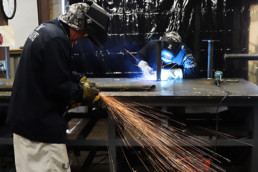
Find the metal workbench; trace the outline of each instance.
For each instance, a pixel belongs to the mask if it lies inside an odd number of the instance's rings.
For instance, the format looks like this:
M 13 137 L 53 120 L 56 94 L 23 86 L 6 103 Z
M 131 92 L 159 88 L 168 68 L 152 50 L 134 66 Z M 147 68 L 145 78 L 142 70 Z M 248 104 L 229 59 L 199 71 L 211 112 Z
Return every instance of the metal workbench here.
M 252 148 L 252 159 L 250 171 L 257 171 L 258 165 L 256 162 L 258 159 L 258 124 L 258 113 L 258 86 L 243 79 L 224 79 L 220 87 L 215 85 L 214 80 L 202 79 L 189 79 L 183 80 L 161 81 L 152 81 L 133 79 L 122 79 L 101 78 L 97 79 L 89 79 L 103 86 L 112 87 L 112 85 L 118 85 L 126 87 L 132 85 L 155 85 L 156 89 L 149 91 L 116 91 L 104 92 L 105 95 L 125 98 L 150 106 L 166 106 L 164 107 L 179 106 L 185 107 L 188 106 L 196 107 L 209 106 L 217 106 L 224 97 L 226 96 L 225 100 L 221 104 L 221 106 L 240 107 L 246 107 L 250 108 L 253 117 L 251 122 L 252 132 L 252 137 L 249 139 L 243 139 L 242 141 L 255 145 Z M 121 145 L 121 143 L 115 141 L 115 130 L 112 121 L 110 120 L 109 129 L 113 129 L 109 131 L 109 148 L 113 154 L 113 159 L 116 159 L 115 151 L 116 146 Z M 227 140 L 221 140 L 216 143 L 222 146 L 244 146 L 238 142 Z M 215 140 L 211 140 L 211 144 L 214 144 Z
M 258 167 L 258 144 L 258 86 L 243 79 L 224 79 L 220 87 L 219 87 L 214 84 L 214 80 L 202 79 L 190 79 L 166 81 L 150 81 L 139 79 L 115 78 L 87 78 L 91 81 L 96 82 L 101 88 L 111 87 L 128 88 L 132 86 L 151 85 L 155 85 L 155 89 L 151 91 L 121 89 L 121 91 L 108 91 L 102 90 L 103 94 L 109 96 L 120 97 L 151 106 L 162 106 L 166 107 L 181 106 L 192 106 L 196 107 L 207 106 L 217 106 L 224 97 L 226 97 L 224 101 L 220 104 L 223 106 L 238 107 L 244 107 L 249 109 L 252 114 L 251 122 L 252 132 L 252 137 L 247 139 L 241 140 L 254 145 L 252 148 L 252 157 L 250 171 L 253 172 L 257 171 Z M 70 140 L 68 143 L 74 146 L 100 146 L 104 147 L 108 145 L 116 169 L 116 147 L 121 145 L 121 140 L 117 139 L 115 130 L 115 126 L 112 120 L 108 121 L 109 132 L 108 141 L 104 140 L 95 141 L 91 140 Z M 6 84 L 0 85 L 0 102 L 2 106 L 8 105 L 9 99 L 11 92 L 12 80 L 3 80 L 1 81 Z M 238 142 L 232 142 L 229 140 L 221 140 L 216 143 L 220 146 L 244 146 Z M 11 143 L 11 140 L 0 139 L 0 144 L 7 143 Z M 214 140 L 211 140 L 211 144 L 213 144 Z M 111 172 L 114 167 L 110 167 Z

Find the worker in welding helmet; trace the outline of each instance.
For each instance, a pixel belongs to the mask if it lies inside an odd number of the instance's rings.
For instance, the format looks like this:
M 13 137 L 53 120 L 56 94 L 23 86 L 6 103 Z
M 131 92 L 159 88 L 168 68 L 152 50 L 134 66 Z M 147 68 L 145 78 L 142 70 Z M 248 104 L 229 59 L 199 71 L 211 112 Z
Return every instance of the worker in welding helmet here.
M 109 17 L 103 8 L 92 2 L 85 3 L 76 3 L 69 6 L 67 12 L 56 19 L 42 24 L 35 28 L 26 40 L 15 77 L 13 87 L 7 118 L 7 123 L 10 127 L 11 132 L 13 132 L 13 140 L 16 170 L 21 172 L 44 171 L 70 171 L 69 161 L 66 148 L 66 121 L 64 116 L 71 104 L 82 102 L 90 105 L 99 99 L 99 91 L 84 77 L 74 82 L 71 69 L 71 51 L 72 47 L 76 41 L 88 35 L 93 42 L 100 47 L 105 41 Z
M 172 31 L 173 32 L 167 32 L 162 36 L 160 40 L 152 40 L 146 45 L 138 52 L 137 57 L 140 59 L 138 65 L 142 71 L 145 76 L 151 75 L 155 70 L 156 72 L 156 68 L 157 48 L 156 50 L 157 41 L 161 41 L 161 52 L 162 68 L 161 75 L 163 75 L 163 71 L 166 75 L 165 78 L 168 79 L 187 78 L 191 78 L 196 77 L 196 64 L 190 49 L 187 48 L 184 44 L 180 35 L 176 32 Z

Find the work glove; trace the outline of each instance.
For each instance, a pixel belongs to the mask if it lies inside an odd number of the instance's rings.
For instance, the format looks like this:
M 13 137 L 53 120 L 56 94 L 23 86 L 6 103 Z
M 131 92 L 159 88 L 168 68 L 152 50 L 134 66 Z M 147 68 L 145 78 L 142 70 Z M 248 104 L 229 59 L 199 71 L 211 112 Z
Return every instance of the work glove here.
M 143 75 L 147 76 L 152 74 L 153 70 L 148 64 L 147 62 L 142 60 L 142 62 L 141 60 L 138 64 L 138 67 L 142 70 L 143 74 Z
M 178 79 L 183 78 L 183 74 L 182 69 L 178 68 L 179 69 L 170 69 L 168 73 L 168 80 L 173 79 Z
M 96 102 L 100 99 L 99 90 L 93 87 L 91 87 L 93 88 L 89 87 L 89 85 L 85 83 L 84 85 L 83 83 L 83 102 L 90 104 L 92 104 Z
M 82 102 L 73 102 L 69 105 L 69 109 L 71 109 L 75 108 L 79 106 L 84 102 L 90 104 L 94 103 L 99 100 L 100 96 L 99 95 L 99 91 L 100 90 L 96 89 L 96 83 L 88 81 L 86 77 L 87 76 L 83 76 L 80 80 L 79 85 L 80 83 L 80 85 L 83 89 L 83 98 Z
M 96 83 L 92 82 L 87 80 L 86 76 L 83 76 L 80 80 L 80 84 L 82 84 L 86 83 L 90 86 L 88 87 L 96 87 Z
M 88 81 L 85 75 L 84 77 L 82 77 L 80 81 L 80 85 L 82 86 L 83 90 L 83 102 L 85 102 L 91 104 L 92 104 L 99 100 L 100 96 L 99 94 L 99 90 L 96 87 L 96 83 Z

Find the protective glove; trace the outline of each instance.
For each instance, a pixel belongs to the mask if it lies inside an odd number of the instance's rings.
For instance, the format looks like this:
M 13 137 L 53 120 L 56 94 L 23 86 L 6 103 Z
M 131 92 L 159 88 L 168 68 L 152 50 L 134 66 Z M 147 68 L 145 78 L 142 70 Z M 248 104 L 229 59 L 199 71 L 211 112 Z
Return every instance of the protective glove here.
M 148 64 L 147 62 L 142 60 L 142 62 L 141 60 L 138 64 L 138 67 L 142 70 L 143 74 L 143 75 L 147 76 L 152 74 L 153 70 Z
M 83 85 L 84 93 L 85 96 L 85 91 L 87 88 L 88 87 L 93 90 L 96 91 L 97 91 L 97 95 L 93 101 L 93 103 L 99 100 L 100 96 L 99 95 L 99 90 L 95 88 L 97 87 L 97 86 L 95 82 L 88 81 L 86 77 L 87 76 L 85 76 L 81 78 L 80 83 L 81 84 Z M 83 98 L 84 100 L 84 97 Z
M 80 80 L 80 85 L 83 89 L 83 99 L 82 101 L 86 103 L 91 104 L 99 100 L 100 96 L 99 95 L 99 90 L 96 89 L 96 83 L 88 81 L 86 77 L 87 76 L 83 76 Z M 83 103 L 81 102 L 73 102 L 69 105 L 69 109 L 71 109 L 79 106 Z
M 83 76 L 80 80 L 80 84 L 82 84 L 86 83 L 90 86 L 88 87 L 96 87 L 96 83 L 92 82 L 87 80 L 86 76 Z
M 89 83 L 85 83 L 82 85 L 83 89 L 83 102 L 90 103 L 88 104 L 92 104 L 94 103 L 100 99 L 99 90 L 93 87 L 90 87 Z
M 168 76 L 168 80 L 171 79 L 178 79 L 183 78 L 183 74 L 182 69 L 178 68 L 179 69 L 170 69 L 169 72 Z

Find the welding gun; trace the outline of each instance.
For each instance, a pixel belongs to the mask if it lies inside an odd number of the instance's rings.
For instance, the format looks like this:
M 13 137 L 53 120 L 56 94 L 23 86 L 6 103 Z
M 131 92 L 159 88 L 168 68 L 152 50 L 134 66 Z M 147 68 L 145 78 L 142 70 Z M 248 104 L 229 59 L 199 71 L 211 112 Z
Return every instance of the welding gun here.
M 218 86 L 220 86 L 221 81 L 222 83 L 223 72 L 221 71 L 215 71 L 214 76 L 215 84 Z

